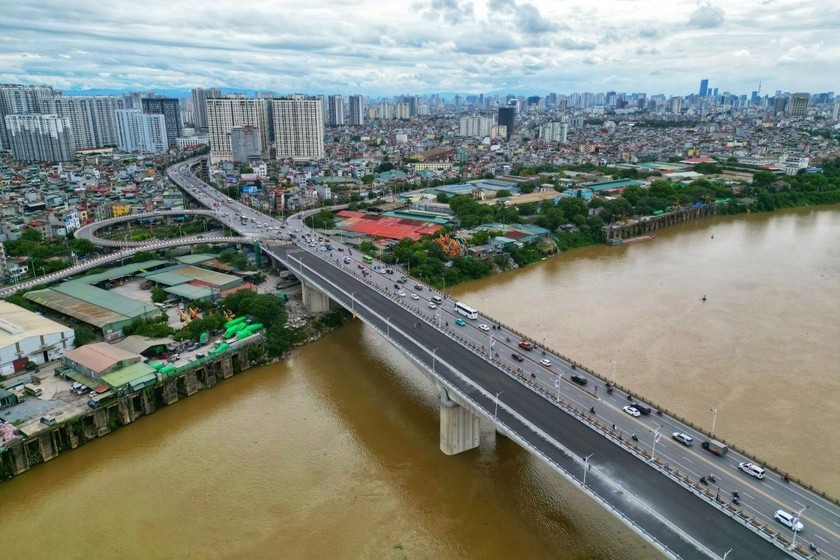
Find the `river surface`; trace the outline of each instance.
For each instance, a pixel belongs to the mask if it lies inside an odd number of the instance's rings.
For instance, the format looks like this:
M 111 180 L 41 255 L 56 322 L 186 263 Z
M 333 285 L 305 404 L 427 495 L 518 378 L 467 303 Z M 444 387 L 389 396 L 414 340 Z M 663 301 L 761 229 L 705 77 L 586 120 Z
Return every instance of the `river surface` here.
M 509 440 L 494 438 L 491 426 L 483 425 L 480 449 L 450 458 L 439 452 L 437 396 L 427 380 L 398 352 L 367 327 L 357 322 L 297 351 L 286 361 L 246 372 L 0 485 L 0 543 L 4 557 L 34 559 L 261 558 L 485 559 L 505 558 L 614 559 L 658 557 L 655 551 L 579 491 Z M 615 248 L 601 246 L 568 252 L 531 267 L 457 287 L 456 296 L 577 360 L 697 423 L 710 427 L 717 407 L 716 433 L 834 494 L 840 494 L 838 419 L 840 415 L 840 211 L 804 209 L 780 213 L 710 219 L 660 231 L 654 241 Z

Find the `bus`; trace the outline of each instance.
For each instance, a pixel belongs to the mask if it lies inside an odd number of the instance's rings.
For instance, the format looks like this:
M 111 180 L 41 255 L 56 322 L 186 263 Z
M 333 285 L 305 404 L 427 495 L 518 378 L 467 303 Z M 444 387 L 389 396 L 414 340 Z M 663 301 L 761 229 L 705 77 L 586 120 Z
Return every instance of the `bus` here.
M 454 307 L 455 311 L 465 316 L 469 319 L 478 319 L 478 311 L 460 302 L 456 302 Z
M 373 258 L 369 255 L 364 255 L 363 258 L 364 262 L 368 264 L 370 264 L 373 262 Z

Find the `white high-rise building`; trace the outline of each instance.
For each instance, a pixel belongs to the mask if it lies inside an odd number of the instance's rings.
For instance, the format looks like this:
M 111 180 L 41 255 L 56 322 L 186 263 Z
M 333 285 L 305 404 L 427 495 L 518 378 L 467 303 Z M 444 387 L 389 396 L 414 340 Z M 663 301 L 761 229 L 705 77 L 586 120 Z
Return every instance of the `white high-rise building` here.
M 74 157 L 74 151 L 73 138 L 69 121 L 54 114 L 39 114 L 20 114 L 6 115 L 4 119 L 5 129 L 8 135 L 9 145 L 15 160 L 21 162 L 52 162 L 71 161 Z
M 364 125 L 364 101 L 362 95 L 351 95 L 349 98 L 349 118 L 350 116 L 349 124 L 352 126 L 360 126 Z
M 460 136 L 471 137 L 485 137 L 490 136 L 491 128 L 496 124 L 494 119 L 490 117 L 474 116 L 465 116 L 460 119 L 459 134 Z
M 394 118 L 394 107 L 391 103 L 381 102 L 377 105 L 377 118 L 381 119 L 390 120 Z
M 324 159 L 324 128 L 322 103 L 318 98 L 301 95 L 293 95 L 286 98 L 279 98 L 271 100 L 275 133 L 276 155 L 277 159 Z
M 411 116 L 410 105 L 406 102 L 396 103 L 396 110 L 395 119 L 409 119 Z
M 56 113 L 61 117 L 68 119 L 73 134 L 75 149 L 79 150 L 117 145 L 117 135 L 115 115 L 115 111 L 123 108 L 123 101 L 122 97 L 106 96 L 84 97 L 70 96 L 72 97 L 57 97 L 55 101 Z
M 126 152 L 151 153 L 160 153 L 168 150 L 168 140 L 165 115 L 161 114 L 150 114 L 134 109 L 122 109 L 115 111 L 117 125 L 119 149 Z
M 32 86 L 17 84 L 0 84 L 0 149 L 10 149 L 9 139 L 4 117 L 8 115 L 32 113 L 50 114 L 55 113 L 54 99 L 61 93 L 46 86 Z
M 327 122 L 328 126 L 344 126 L 344 106 L 343 97 L 339 95 L 331 95 L 328 100 L 328 118 Z
M 566 143 L 568 134 L 568 124 L 560 122 L 551 122 L 540 127 L 539 134 L 541 139 L 548 142 L 555 142 Z
M 223 161 L 233 161 L 230 133 L 234 127 L 251 126 L 259 142 L 259 150 L 263 157 L 267 158 L 269 149 L 267 111 L 266 105 L 271 101 L 264 99 L 248 99 L 242 93 L 219 98 L 206 98 L 206 104 L 210 146 L 210 157 L 211 163 L 217 163 Z

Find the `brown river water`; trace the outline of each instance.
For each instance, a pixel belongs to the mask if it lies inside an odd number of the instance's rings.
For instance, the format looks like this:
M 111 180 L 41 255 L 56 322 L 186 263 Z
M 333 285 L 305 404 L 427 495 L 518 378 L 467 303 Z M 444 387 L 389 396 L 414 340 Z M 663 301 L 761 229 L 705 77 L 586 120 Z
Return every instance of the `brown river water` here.
M 357 322 L 299 350 L 284 362 L 248 371 L 0 485 L 0 557 L 33 559 L 260 558 L 484 559 L 507 558 L 603 559 L 656 558 L 659 554 L 583 494 L 508 439 L 495 440 L 491 426 L 484 425 L 480 449 L 450 458 L 438 450 L 438 414 L 435 391 L 413 365 L 371 330 Z M 835 495 L 840 494 L 838 421 L 840 406 L 840 211 L 803 209 L 779 213 L 709 219 L 658 232 L 656 240 L 617 248 L 601 246 L 572 251 L 527 268 L 457 287 L 455 295 L 606 376 L 708 428 L 717 407 L 716 433 Z

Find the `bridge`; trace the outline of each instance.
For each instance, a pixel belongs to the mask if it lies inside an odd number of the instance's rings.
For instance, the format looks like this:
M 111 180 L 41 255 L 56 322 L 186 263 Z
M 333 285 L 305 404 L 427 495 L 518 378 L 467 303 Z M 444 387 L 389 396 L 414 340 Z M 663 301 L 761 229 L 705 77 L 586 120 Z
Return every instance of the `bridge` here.
M 419 366 L 440 391 L 440 445 L 443 452 L 451 455 L 477 448 L 480 421 L 492 423 L 498 433 L 510 438 L 539 457 L 666 555 L 676 558 L 810 558 L 816 554 L 809 545 L 816 544 L 821 558 L 840 558 L 840 508 L 837 501 L 795 480 L 788 482 L 768 467 L 766 479 L 758 480 L 739 470 L 739 463 L 764 463 L 729 442 L 729 451 L 721 458 L 702 449 L 700 443 L 712 435 L 654 404 L 646 403 L 657 412 L 637 417 L 624 412 L 624 407 L 640 400 L 623 388 L 610 384 L 580 364 L 546 347 L 524 352 L 517 343 L 532 339 L 483 314 L 475 320 L 460 320 L 452 301 L 412 278 L 400 283 L 376 261 L 365 263 L 358 253 L 331 240 L 333 252 L 316 242 L 319 235 L 305 226 L 302 213 L 282 223 L 226 198 L 196 178 L 191 171 L 197 160 L 170 167 L 169 178 L 204 204 L 229 208 L 231 214 L 244 214 L 275 231 L 286 241 L 264 242 L 263 251 L 302 280 L 305 304 L 312 311 L 326 311 L 332 304 L 342 305 L 388 340 Z M 773 518 L 778 509 L 797 514 L 806 529 L 795 534 Z M 670 437 L 675 432 L 694 438 L 691 446 L 682 445 Z M 442 305 L 431 307 L 435 297 L 443 299 Z M 574 382 L 574 377 L 588 380 L 585 386 Z
M 701 449 L 699 443 L 712 435 L 660 407 L 647 403 L 662 412 L 636 417 L 624 412 L 623 407 L 639 400 L 617 385 L 607 392 L 608 382 L 572 360 L 549 348 L 521 349 L 517 343 L 530 338 L 485 315 L 458 323 L 454 303 L 413 278 L 397 283 L 394 276 L 375 270 L 380 262 L 365 263 L 357 253 L 333 241 L 332 253 L 317 243 L 317 234 L 305 227 L 300 214 L 285 223 L 270 218 L 223 196 L 191 174 L 197 159 L 168 168 L 168 177 L 193 198 L 222 216 L 221 221 L 245 237 L 263 237 L 263 250 L 278 264 L 286 267 L 302 280 L 305 304 L 311 311 L 323 311 L 340 304 L 398 348 L 420 368 L 440 392 L 440 450 L 450 455 L 477 448 L 480 422 L 489 422 L 500 435 L 509 437 L 541 459 L 670 558 L 809 558 L 816 554 L 808 548 L 814 542 L 821 550 L 820 557 L 840 559 L 840 509 L 836 501 L 798 482 L 785 482 L 768 468 L 768 477 L 757 481 L 737 468 L 741 462 L 763 463 L 729 443 L 729 452 L 721 458 Z M 806 528 L 796 535 L 772 517 L 777 509 L 796 512 Z M 120 255 L 167 245 L 167 241 L 125 249 L 107 259 L 119 260 Z M 242 242 L 237 238 L 172 240 L 181 243 Z M 684 433 L 695 440 L 690 448 L 671 440 L 671 433 Z M 237 214 L 249 216 L 248 224 L 238 224 Z M 443 298 L 441 306 L 430 307 L 434 297 Z M 587 379 L 586 386 L 575 383 L 572 378 Z M 710 472 L 716 480 L 701 482 Z M 736 489 L 741 500 L 732 499 Z

